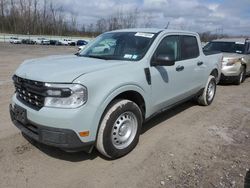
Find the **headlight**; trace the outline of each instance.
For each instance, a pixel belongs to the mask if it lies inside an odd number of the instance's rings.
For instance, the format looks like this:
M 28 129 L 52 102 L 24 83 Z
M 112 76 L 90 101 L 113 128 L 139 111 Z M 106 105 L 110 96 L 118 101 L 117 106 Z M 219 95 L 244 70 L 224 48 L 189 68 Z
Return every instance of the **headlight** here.
M 223 61 L 223 66 L 233 66 L 237 63 L 240 62 L 240 59 L 231 59 L 227 61 Z
M 45 85 L 47 88 L 45 102 L 44 101 L 44 106 L 48 107 L 65 108 L 76 108 L 86 103 L 87 99 L 87 88 L 79 84 L 52 84 L 46 83 Z

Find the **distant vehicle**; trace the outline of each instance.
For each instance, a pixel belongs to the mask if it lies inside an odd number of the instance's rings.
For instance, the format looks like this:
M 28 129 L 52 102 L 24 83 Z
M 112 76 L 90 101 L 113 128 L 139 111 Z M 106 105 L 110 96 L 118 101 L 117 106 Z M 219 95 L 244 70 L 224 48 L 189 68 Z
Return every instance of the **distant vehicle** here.
M 43 40 L 42 40 L 41 44 L 44 45 L 50 45 L 50 40 L 46 39 L 45 39 Z
M 205 51 L 218 51 L 223 52 L 222 72 L 221 77 L 221 81 L 234 83 L 238 85 L 239 85 L 243 82 L 244 82 L 246 75 L 250 75 L 250 40 L 245 38 L 230 38 L 228 39 L 219 39 L 209 42 L 204 48 Z
M 64 40 L 59 40 L 59 42 L 63 45 L 70 45 L 73 41 L 69 39 L 62 39 Z
M 88 42 L 84 40 L 78 40 L 76 43 L 77 46 L 84 46 L 88 44 Z
M 86 46 L 87 45 L 83 45 L 78 47 L 78 51 L 79 51 L 83 50 Z
M 68 44 L 71 46 L 76 46 L 77 45 L 77 41 L 75 41 L 71 40 Z
M 46 39 L 44 38 L 38 38 L 35 40 L 35 44 L 42 44 L 42 41 Z
M 49 45 L 50 43 L 50 41 L 48 39 L 44 38 L 38 38 L 35 40 L 35 44 L 45 45 Z
M 35 44 L 35 41 L 31 39 L 22 39 L 22 44 L 33 44 L 31 45 Z
M 21 44 L 22 43 L 22 39 L 21 41 L 18 37 L 10 37 L 10 41 L 8 41 L 12 44 Z
M 50 40 L 50 45 L 59 45 L 59 41 L 57 40 Z
M 216 93 L 216 81 L 220 76 L 222 53 L 216 53 L 204 54 L 198 33 L 174 30 L 151 29 L 130 29 L 107 32 L 98 37 L 82 51 L 75 55 L 66 55 L 27 60 L 16 70 L 13 80 L 16 89 L 9 107 L 12 121 L 26 136 L 38 142 L 57 147 L 67 151 L 76 151 L 83 150 L 91 152 L 94 146 L 106 157 L 114 159 L 124 156 L 134 149 L 138 142 L 143 122 L 158 113 L 191 99 L 196 99 L 200 105 L 207 106 L 212 103 Z
M 62 42 L 63 41 L 57 40 L 57 44 L 55 45 L 63 45 Z

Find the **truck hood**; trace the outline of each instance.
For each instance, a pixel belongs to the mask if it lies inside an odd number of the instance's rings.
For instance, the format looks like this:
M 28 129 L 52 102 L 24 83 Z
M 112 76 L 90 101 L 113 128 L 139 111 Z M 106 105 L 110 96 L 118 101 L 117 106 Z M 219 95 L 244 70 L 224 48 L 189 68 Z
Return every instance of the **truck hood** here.
M 27 79 L 39 81 L 43 82 L 66 83 L 70 83 L 78 77 L 84 74 L 105 69 L 123 65 L 127 63 L 119 61 L 111 60 L 108 61 L 100 59 L 81 57 L 73 55 L 68 55 L 66 56 L 53 56 L 25 61 L 24 63 L 20 65 L 15 74 L 20 77 Z

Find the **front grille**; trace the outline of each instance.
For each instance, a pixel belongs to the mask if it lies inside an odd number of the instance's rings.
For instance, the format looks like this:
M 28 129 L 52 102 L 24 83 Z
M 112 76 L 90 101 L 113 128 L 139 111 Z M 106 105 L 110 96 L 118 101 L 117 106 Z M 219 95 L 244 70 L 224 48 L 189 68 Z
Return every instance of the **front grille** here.
M 45 95 L 46 89 L 45 84 L 42 82 L 35 81 L 26 79 L 24 79 L 15 75 L 13 77 L 14 84 L 15 86 L 17 99 L 28 106 L 32 108 L 32 109 L 39 110 L 44 106 Z

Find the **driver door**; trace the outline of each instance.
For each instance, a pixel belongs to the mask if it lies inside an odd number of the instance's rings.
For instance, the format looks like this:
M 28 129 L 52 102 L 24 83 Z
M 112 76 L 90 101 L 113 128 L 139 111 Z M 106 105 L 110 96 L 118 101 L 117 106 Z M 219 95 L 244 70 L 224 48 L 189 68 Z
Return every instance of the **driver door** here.
M 166 65 L 159 65 L 159 64 L 155 66 L 153 61 L 151 62 L 151 66 L 150 70 L 152 79 L 152 102 L 155 111 L 158 111 L 172 105 L 181 100 L 185 97 L 184 95 L 189 89 L 188 83 L 192 81 L 191 79 L 192 77 L 189 68 L 185 67 L 185 61 L 179 61 L 180 57 L 180 36 L 176 35 L 170 35 L 163 38 L 153 55 L 152 61 L 158 56 L 166 56 L 171 60 L 175 61 L 175 64 L 170 66 Z

